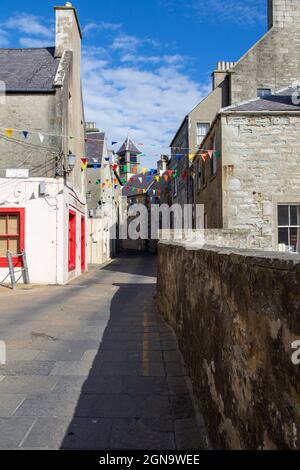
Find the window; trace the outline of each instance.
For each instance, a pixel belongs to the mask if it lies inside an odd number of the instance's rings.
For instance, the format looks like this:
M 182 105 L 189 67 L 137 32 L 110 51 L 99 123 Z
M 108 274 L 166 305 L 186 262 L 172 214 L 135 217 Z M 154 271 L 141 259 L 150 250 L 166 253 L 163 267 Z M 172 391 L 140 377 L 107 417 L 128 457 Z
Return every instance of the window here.
M 137 163 L 137 156 L 130 156 L 130 162 L 133 163 Z
M 197 145 L 200 145 L 202 142 L 208 131 L 210 127 L 210 123 L 197 123 L 196 126 L 197 141 Z
M 262 98 L 268 96 L 270 96 L 272 94 L 271 89 L 264 88 L 260 88 L 258 89 L 257 90 L 257 97 Z
M 284 245 L 286 251 L 294 252 L 296 253 L 300 251 L 300 205 L 278 205 L 278 242 L 280 246 Z
M 8 267 L 7 256 L 7 252 L 10 251 L 13 256 L 13 260 L 14 266 L 22 266 L 22 258 L 19 256 L 24 249 L 24 233 L 25 209 L 7 209 L 2 208 L 0 211 L 0 267 Z

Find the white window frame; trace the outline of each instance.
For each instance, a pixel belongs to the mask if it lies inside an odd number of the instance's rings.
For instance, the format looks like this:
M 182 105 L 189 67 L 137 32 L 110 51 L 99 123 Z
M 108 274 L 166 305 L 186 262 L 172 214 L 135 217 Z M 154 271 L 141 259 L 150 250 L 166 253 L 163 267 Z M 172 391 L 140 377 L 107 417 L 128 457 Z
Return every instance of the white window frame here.
M 298 231 L 298 247 L 296 252 L 291 251 L 291 249 L 292 245 L 288 245 L 288 249 L 287 251 L 294 253 L 299 253 L 300 251 L 300 203 L 283 202 L 282 203 L 278 203 L 277 208 L 277 234 L 278 246 L 280 246 L 279 241 L 279 229 L 288 229 L 288 238 L 290 242 L 290 230 L 293 229 L 297 229 Z M 278 216 L 278 210 L 280 206 L 287 206 L 289 209 L 288 214 L 289 220 L 289 224 L 287 225 L 279 225 Z M 299 213 L 299 225 L 291 225 L 290 207 L 291 207 L 295 205 L 298 209 Z
M 206 121 L 197 121 L 196 124 L 196 142 L 198 146 L 201 145 L 202 142 L 208 131 L 210 127 L 210 122 Z M 203 135 L 198 134 L 198 125 L 206 125 L 208 127 L 207 132 Z M 201 141 L 200 139 L 201 137 Z

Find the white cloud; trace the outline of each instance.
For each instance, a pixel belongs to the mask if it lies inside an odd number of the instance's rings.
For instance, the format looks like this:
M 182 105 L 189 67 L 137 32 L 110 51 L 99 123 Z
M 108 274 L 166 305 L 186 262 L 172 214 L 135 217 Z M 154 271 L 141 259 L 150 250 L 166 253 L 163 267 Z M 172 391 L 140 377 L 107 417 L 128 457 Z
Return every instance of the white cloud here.
M 33 36 L 41 36 L 45 38 L 49 38 L 49 39 L 53 37 L 53 32 L 52 28 L 47 25 L 43 25 L 43 20 L 35 15 L 23 13 L 19 13 L 12 16 L 2 25 L 8 29 L 18 30 L 19 32 Z
M 5 47 L 9 46 L 9 38 L 8 33 L 4 30 L 0 28 L 0 47 Z
M 132 52 L 136 51 L 138 47 L 142 44 L 142 40 L 134 36 L 132 36 L 125 34 L 121 34 L 115 38 L 111 46 L 112 51 L 113 50 L 118 50 L 128 52 Z
M 192 16 L 198 18 L 201 22 L 206 21 L 212 23 L 221 22 L 238 24 L 245 27 L 256 25 L 258 22 L 261 23 L 266 20 L 266 0 L 260 0 L 191 0 L 189 3 L 184 0 L 176 0 L 176 7 L 173 0 L 157 0 L 160 5 L 168 9 L 171 14 L 178 14 L 178 9 L 181 8 L 187 16 Z
M 87 34 L 93 31 L 102 31 L 100 30 L 116 31 L 118 30 L 123 26 L 120 24 L 113 23 L 103 22 L 98 23 L 94 22 L 89 22 L 91 23 L 87 23 L 83 28 L 83 33 L 85 33 Z
M 54 41 L 52 40 L 46 40 L 28 37 L 22 37 L 19 39 L 19 43 L 21 47 L 28 48 L 35 48 L 48 47 L 52 45 L 53 45 Z
M 165 63 L 165 64 L 172 65 L 177 67 L 181 67 L 187 59 L 183 56 L 178 54 L 170 55 L 157 55 L 151 56 L 139 55 L 128 53 L 121 57 L 121 62 L 131 64 L 151 64 L 153 65 Z
M 83 56 L 83 81 L 86 120 L 96 121 L 99 127 L 106 132 L 111 140 L 123 141 L 128 131 L 137 144 L 141 142 L 147 144 L 143 149 L 149 157 L 145 162 L 147 165 L 154 164 L 155 156 L 163 152 L 167 152 L 170 141 L 183 118 L 210 90 L 210 84 L 200 85 L 192 80 L 185 74 L 180 72 L 171 65 L 157 68 L 151 71 L 140 69 L 135 66 L 115 66 L 111 63 L 89 56 Z M 155 148 L 150 145 L 155 144 Z

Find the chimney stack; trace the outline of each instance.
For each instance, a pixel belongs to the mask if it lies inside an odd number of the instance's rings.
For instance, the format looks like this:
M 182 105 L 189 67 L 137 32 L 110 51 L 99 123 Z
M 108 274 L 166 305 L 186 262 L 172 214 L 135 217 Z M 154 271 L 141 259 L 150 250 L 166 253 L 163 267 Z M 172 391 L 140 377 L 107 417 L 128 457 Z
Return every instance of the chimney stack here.
M 162 171 L 166 172 L 167 170 L 167 165 L 169 161 L 169 160 L 168 156 L 164 155 L 161 155 L 161 157 L 159 161 L 157 162 L 157 166 L 158 172 Z
M 61 58 L 65 50 L 66 51 L 73 51 L 73 54 L 79 56 L 81 55 L 81 45 L 82 35 L 78 19 L 76 10 L 70 2 L 67 2 L 64 6 L 56 7 L 54 8 L 56 13 L 56 47 L 55 51 L 56 57 Z
M 86 129 L 86 133 L 96 133 L 100 132 L 98 128 L 97 127 L 96 122 L 87 122 L 85 123 Z
M 213 83 L 213 90 L 217 88 L 224 80 L 228 73 L 229 72 L 234 68 L 235 64 L 236 63 L 232 62 L 219 61 L 216 69 L 213 73 L 212 75 Z

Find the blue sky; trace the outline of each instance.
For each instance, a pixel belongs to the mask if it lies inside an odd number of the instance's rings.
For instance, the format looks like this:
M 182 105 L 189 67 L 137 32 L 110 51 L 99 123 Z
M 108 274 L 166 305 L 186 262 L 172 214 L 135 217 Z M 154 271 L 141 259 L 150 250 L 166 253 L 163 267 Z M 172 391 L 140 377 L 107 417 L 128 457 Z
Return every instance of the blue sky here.
M 148 156 L 145 163 L 150 163 L 161 153 L 166 152 L 171 138 L 187 112 L 193 108 L 211 89 L 211 73 L 219 60 L 236 61 L 266 30 L 266 0 L 170 0 L 125 0 L 89 1 L 78 0 L 73 3 L 77 10 L 83 33 L 83 68 L 82 73 L 86 119 L 96 121 L 99 127 L 106 132 L 109 140 L 121 141 L 129 133 L 134 140 L 145 144 L 143 150 Z M 60 3 L 46 0 L 26 2 L 18 0 L 10 1 L 0 1 L 0 47 L 38 47 L 54 44 L 54 17 L 53 6 Z

